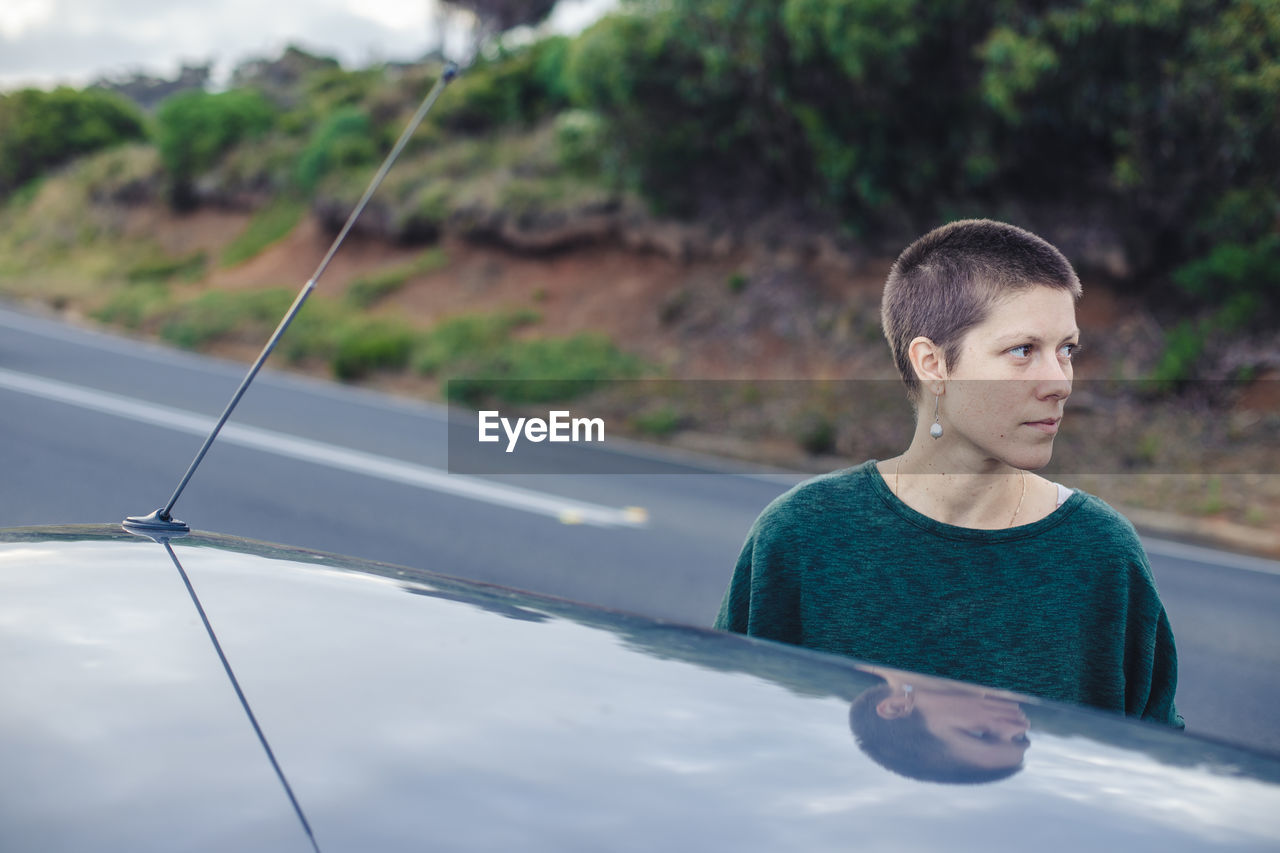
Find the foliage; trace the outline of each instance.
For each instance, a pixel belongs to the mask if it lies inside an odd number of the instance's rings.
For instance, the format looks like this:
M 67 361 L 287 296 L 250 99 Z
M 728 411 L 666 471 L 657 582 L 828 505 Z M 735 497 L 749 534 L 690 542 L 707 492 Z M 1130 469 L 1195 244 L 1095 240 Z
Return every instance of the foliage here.
M 327 173 L 334 170 L 367 164 L 377 159 L 379 154 L 370 120 L 359 108 L 349 107 L 336 112 L 317 128 L 299 157 L 297 169 L 297 182 L 305 192 L 311 193 Z
M 562 65 L 567 51 L 563 37 L 540 41 L 518 50 L 501 52 L 495 58 L 478 61 L 444 91 L 432 115 L 434 125 L 456 133 L 475 134 L 510 125 L 528 125 L 567 105 L 567 91 L 562 80 Z
M 49 92 L 27 89 L 0 95 L 0 196 L 33 179 L 47 170 L 79 156 L 124 142 L 146 137 L 142 114 L 125 100 L 113 94 L 92 89 L 82 91 L 61 87 Z
M 1280 234 L 1271 233 L 1250 244 L 1224 243 L 1217 246 L 1208 254 L 1179 268 L 1173 275 L 1175 283 L 1198 302 L 1217 308 L 1217 321 L 1224 331 L 1267 328 L 1280 319 Z
M 630 420 L 630 425 L 638 432 L 660 438 L 672 435 L 681 428 L 685 420 L 680 410 L 670 404 L 664 404 L 652 409 L 637 413 Z
M 609 168 L 606 161 L 608 148 L 605 122 L 598 114 L 585 110 L 567 110 L 556 117 L 554 124 L 557 161 L 562 168 L 576 174 L 594 175 L 607 172 Z
M 207 254 L 203 251 L 196 251 L 180 257 L 163 256 L 148 258 L 133 265 L 125 273 L 126 280 L 130 283 L 153 283 L 164 282 L 174 278 L 180 278 L 188 282 L 197 280 L 204 274 L 208 261 Z
M 1199 219 L 1227 194 L 1280 185 L 1280 3 L 1275 0 L 1164 0 L 1154 3 L 1072 0 L 1064 3 L 892 0 L 637 0 L 583 33 L 572 45 L 565 75 L 575 104 L 605 116 L 630 178 L 660 209 L 689 212 L 728 191 L 814 202 L 858 229 L 910 236 L 957 209 L 992 210 L 999 204 L 1079 205 L 1109 212 L 1104 226 L 1121 228 L 1137 272 L 1164 272 L 1212 247 L 1214 226 Z
M 268 246 L 287 236 L 301 220 L 306 210 L 305 203 L 288 197 L 282 197 L 256 211 L 243 230 L 230 244 L 224 248 L 221 258 L 222 266 L 233 266 L 257 255 Z
M 161 284 L 132 285 L 116 294 L 95 316 L 105 321 L 122 323 L 133 329 L 148 324 L 158 325 L 159 337 L 175 345 L 191 349 L 202 349 L 219 342 L 241 342 L 257 347 L 264 344 L 297 294 L 283 288 L 239 292 L 209 291 L 175 305 Z M 419 336 L 401 322 L 351 314 L 334 302 L 313 296 L 299 313 L 280 342 L 278 354 L 291 363 L 317 359 L 327 362 L 336 379 L 354 380 L 376 370 L 396 370 L 406 368 Z
M 143 323 L 167 305 L 170 298 L 168 288 L 163 283 L 153 280 L 145 280 L 116 291 L 103 305 L 91 313 L 92 317 L 100 322 L 121 326 L 129 330 L 136 330 L 142 327 Z
M 448 263 L 448 257 L 444 250 L 437 247 L 425 251 L 411 262 L 371 273 L 353 280 L 348 286 L 345 295 L 346 301 L 356 307 L 367 308 L 399 289 L 411 278 L 443 269 Z
M 291 304 L 292 296 L 286 289 L 239 292 L 210 291 L 169 310 L 159 329 L 160 338 L 172 344 L 189 349 L 200 349 L 215 341 L 234 337 L 249 340 L 261 337 L 263 341 Z
M 644 364 L 635 357 L 621 351 L 607 338 L 599 334 L 581 333 L 569 337 L 551 338 L 513 339 L 494 351 L 455 366 L 446 388 L 446 396 L 450 401 L 473 404 L 487 397 L 513 404 L 566 401 L 590 392 L 609 380 L 633 378 L 643 374 Z
M 1246 332 L 1266 332 L 1274 330 L 1280 319 L 1280 233 L 1270 233 L 1249 244 L 1223 243 L 1204 256 L 1180 267 L 1172 276 L 1177 287 L 1197 305 L 1205 307 L 1196 319 L 1180 321 L 1165 337 L 1163 354 L 1152 375 L 1159 389 L 1167 390 L 1195 376 L 1208 341 L 1214 338 Z
M 217 94 L 194 91 L 177 95 L 164 101 L 157 110 L 155 121 L 155 137 L 162 161 L 172 180 L 172 200 L 176 207 L 190 206 L 193 202 L 191 182 L 201 173 L 213 167 L 228 150 L 242 141 L 265 133 L 273 124 L 274 110 L 259 92 L 252 90 L 232 90 Z
M 347 322 L 337 336 L 330 364 L 334 377 L 346 381 L 360 378 L 375 370 L 398 370 L 407 366 L 415 344 L 415 334 L 402 324 L 397 322 L 365 319 L 357 322 Z
M 414 366 L 418 372 L 429 375 L 436 374 L 445 367 L 468 361 L 483 361 L 506 344 L 512 331 L 538 321 L 539 315 L 529 309 L 488 314 L 474 314 L 460 315 L 441 322 L 426 335 L 419 346 Z

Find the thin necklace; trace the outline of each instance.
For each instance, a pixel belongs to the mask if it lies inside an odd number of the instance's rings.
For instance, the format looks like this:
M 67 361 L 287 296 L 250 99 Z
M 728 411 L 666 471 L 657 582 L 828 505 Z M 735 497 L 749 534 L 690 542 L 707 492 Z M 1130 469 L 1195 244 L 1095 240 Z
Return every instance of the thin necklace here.
M 1019 469 L 1021 484 L 1022 486 L 1020 498 L 1016 508 L 1006 527 L 1012 527 L 1014 521 L 1017 517 L 1020 511 L 1024 501 L 1026 492 L 1025 470 Z M 895 465 L 895 477 L 894 490 L 895 496 L 901 500 L 899 478 L 901 462 L 902 457 L 900 456 Z

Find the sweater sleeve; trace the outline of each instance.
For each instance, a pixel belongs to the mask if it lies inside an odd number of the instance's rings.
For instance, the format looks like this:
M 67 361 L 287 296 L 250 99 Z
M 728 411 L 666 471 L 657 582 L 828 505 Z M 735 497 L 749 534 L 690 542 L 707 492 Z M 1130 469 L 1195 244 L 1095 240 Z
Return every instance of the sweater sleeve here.
M 776 526 L 771 523 L 777 507 L 770 507 L 756 520 L 743 546 L 714 624 L 714 628 L 795 644 L 802 643 L 800 611 L 799 580 L 784 558 L 784 549 L 778 547 L 771 532 Z
M 1185 728 L 1184 720 L 1176 709 L 1174 702 L 1177 683 L 1177 655 L 1171 624 L 1159 597 L 1145 552 L 1134 533 L 1136 547 L 1135 564 L 1132 570 L 1125 657 L 1126 699 L 1126 714 L 1180 728 Z
M 1153 650 L 1151 658 L 1151 677 L 1145 705 L 1139 713 L 1141 718 L 1163 723 L 1181 729 L 1185 727 L 1185 722 L 1177 710 L 1174 702 L 1177 680 L 1177 659 L 1172 630 L 1165 610 L 1161 606 L 1155 627 Z

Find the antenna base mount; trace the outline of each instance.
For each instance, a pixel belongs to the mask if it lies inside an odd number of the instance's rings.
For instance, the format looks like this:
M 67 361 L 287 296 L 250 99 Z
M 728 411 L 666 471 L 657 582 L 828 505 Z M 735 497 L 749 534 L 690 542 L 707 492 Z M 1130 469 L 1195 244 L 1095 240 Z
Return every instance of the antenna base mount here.
M 146 534 L 160 533 L 175 535 L 187 533 L 190 529 L 186 523 L 180 520 L 165 516 L 162 509 L 158 509 L 147 515 L 126 517 L 122 525 L 128 530 Z

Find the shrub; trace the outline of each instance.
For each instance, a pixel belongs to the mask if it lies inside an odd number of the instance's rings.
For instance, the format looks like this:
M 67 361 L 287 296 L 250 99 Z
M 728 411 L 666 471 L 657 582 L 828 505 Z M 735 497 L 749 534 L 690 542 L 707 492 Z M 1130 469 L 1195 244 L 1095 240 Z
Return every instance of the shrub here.
M 381 321 L 365 321 L 346 324 L 337 334 L 334 351 L 330 360 L 330 366 L 335 377 L 341 380 L 348 381 L 360 378 L 375 370 L 391 370 L 402 369 L 407 365 L 415 343 L 415 336 L 408 328 L 396 323 Z
M 0 196 L 11 191 L 51 168 L 78 156 L 128 141 L 145 138 L 143 115 L 131 104 L 112 93 L 92 89 L 81 91 L 61 87 L 49 92 L 27 89 L 0 96 Z
M 311 193 L 326 174 L 339 169 L 367 164 L 377 159 L 379 152 L 373 127 L 367 115 L 356 108 L 346 108 L 332 115 L 316 129 L 299 158 L 297 168 L 297 182 L 305 192 Z
M 522 310 L 501 313 L 461 315 L 439 323 L 420 342 L 414 366 L 418 372 L 430 375 L 435 374 L 445 367 L 465 361 L 482 361 L 504 346 L 514 330 L 537 321 L 539 317 L 535 311 Z
M 612 380 L 638 377 L 645 368 L 640 360 L 621 351 L 605 337 L 597 334 L 581 333 L 570 337 L 512 340 L 497 350 L 457 366 L 447 385 L 446 396 L 451 401 L 472 404 L 486 398 L 493 398 L 510 404 L 541 403 L 571 400 L 598 388 L 600 384 Z
M 248 340 L 262 339 L 263 344 L 292 302 L 294 295 L 285 289 L 270 289 L 261 291 L 241 292 L 209 291 L 173 309 L 160 327 L 159 334 L 162 339 L 177 346 L 189 349 L 199 349 L 217 340 L 236 337 Z
M 1271 233 L 1250 244 L 1225 243 L 1216 247 L 1207 255 L 1184 265 L 1174 272 L 1173 279 L 1182 291 L 1194 298 L 1198 304 L 1213 306 L 1216 311 L 1216 326 L 1227 332 L 1249 329 L 1261 329 L 1270 326 L 1280 313 L 1280 234 Z
M 481 60 L 459 77 L 442 95 L 432 117 L 435 126 L 457 132 L 474 134 L 510 125 L 527 125 L 567 105 L 567 86 L 563 78 L 563 67 L 568 48 L 565 37 L 553 37 L 514 51 L 504 51 L 492 59 Z
M 160 282 L 152 280 L 128 286 L 118 291 L 103 305 L 90 315 L 100 322 L 117 325 L 130 330 L 136 330 L 166 307 L 170 298 L 168 288 Z
M 669 405 L 664 405 L 658 408 L 636 414 L 631 419 L 631 425 L 638 432 L 661 438 L 671 435 L 680 429 L 683 423 L 684 419 L 679 410 Z
M 155 121 L 155 136 L 162 160 L 172 182 L 171 197 L 175 207 L 188 207 L 195 203 L 191 183 L 195 177 L 213 167 L 229 149 L 245 139 L 260 135 L 269 129 L 273 122 L 273 109 L 261 94 L 252 90 L 234 90 L 213 95 L 202 91 L 186 92 L 167 99 L 158 108 Z
M 604 171 L 608 148 L 605 121 L 598 114 L 584 110 L 569 110 L 556 117 L 554 127 L 557 159 L 560 166 L 569 171 L 582 174 L 595 175 Z
M 856 230 L 907 238 L 956 210 L 1043 209 L 1048 198 L 1060 209 L 1088 209 L 1094 227 L 1120 229 L 1135 273 L 1162 273 L 1208 251 L 1224 236 L 1220 225 L 1198 223 L 1204 212 L 1280 187 L 1280 6 L 1248 0 L 1182 0 L 1166 3 L 999 3 L 874 0 L 638 0 L 585 31 L 570 47 L 565 78 L 575 106 L 603 115 L 624 162 L 621 174 L 661 210 L 693 212 L 700 203 L 735 193 L 768 200 L 783 197 L 832 212 Z M 1274 228 L 1274 206 L 1250 205 L 1255 227 Z

